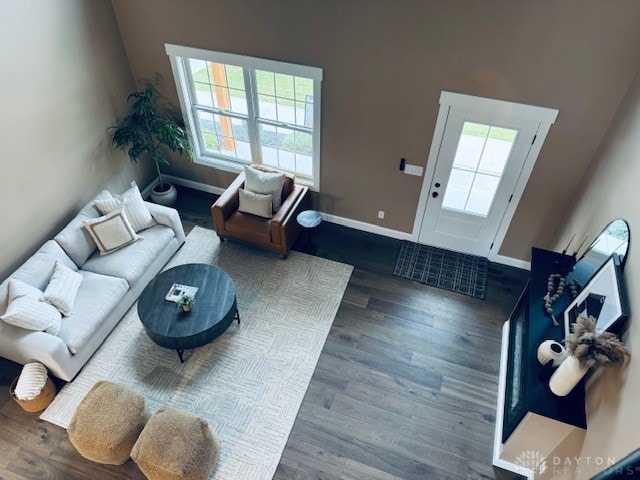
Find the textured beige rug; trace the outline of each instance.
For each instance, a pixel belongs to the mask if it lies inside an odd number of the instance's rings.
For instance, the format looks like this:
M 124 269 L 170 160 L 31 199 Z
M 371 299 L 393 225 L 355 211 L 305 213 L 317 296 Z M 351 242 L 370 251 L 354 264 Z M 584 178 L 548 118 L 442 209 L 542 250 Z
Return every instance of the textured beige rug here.
M 232 242 L 221 244 L 213 231 L 195 227 L 182 248 L 169 263 L 167 268 L 184 263 L 211 263 L 227 271 L 235 282 L 242 325 L 234 322 L 227 332 L 207 346 L 185 353 L 186 363 L 180 364 L 176 352 L 156 346 L 142 330 L 135 304 L 72 383 L 67 384 L 40 418 L 66 428 L 78 404 L 97 380 L 105 379 L 122 383 L 143 394 L 151 413 L 164 404 L 187 410 L 207 419 L 222 441 L 221 457 L 212 479 L 245 480 L 271 479 L 276 469 L 352 271 L 352 266 L 294 252 L 284 261 L 276 255 Z

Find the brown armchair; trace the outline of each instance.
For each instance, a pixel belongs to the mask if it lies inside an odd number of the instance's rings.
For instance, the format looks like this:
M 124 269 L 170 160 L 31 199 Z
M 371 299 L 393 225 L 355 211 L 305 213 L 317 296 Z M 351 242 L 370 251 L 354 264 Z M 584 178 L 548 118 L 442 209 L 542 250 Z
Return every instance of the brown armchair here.
M 271 219 L 264 218 L 238 211 L 239 203 L 239 189 L 244 187 L 245 175 L 243 171 L 211 207 L 215 228 L 221 241 L 229 238 L 241 241 L 279 253 L 286 258 L 302 228 L 297 222 L 296 218 L 299 213 L 310 208 L 310 200 L 308 194 L 308 187 L 295 184 L 293 176 L 289 175 L 285 176 L 282 194 L 282 204 L 280 208 Z M 265 167 L 258 167 L 264 171 L 276 171 Z

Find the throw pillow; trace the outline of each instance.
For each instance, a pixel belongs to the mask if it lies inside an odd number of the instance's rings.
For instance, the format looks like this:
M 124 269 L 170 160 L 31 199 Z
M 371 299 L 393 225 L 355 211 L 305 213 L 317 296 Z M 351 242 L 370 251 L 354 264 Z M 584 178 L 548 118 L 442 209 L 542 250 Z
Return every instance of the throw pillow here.
M 99 194 L 78 213 L 61 232 L 56 235 L 54 239 L 62 248 L 75 264 L 79 267 L 83 265 L 96 249 L 96 244 L 83 226 L 83 221 L 98 218 L 100 214 L 93 204 L 96 201 L 113 197 L 107 190 L 104 190 Z
M 54 271 L 48 285 L 45 290 L 42 299 L 55 306 L 65 317 L 71 315 L 77 292 L 83 279 L 82 275 L 70 269 L 59 261 L 56 261 Z
M 277 212 L 281 204 L 282 189 L 283 189 L 285 174 L 281 172 L 263 172 L 251 166 L 245 166 L 245 189 L 253 193 L 268 194 L 272 195 L 272 204 L 273 212 Z
M 260 194 L 251 192 L 243 189 L 239 189 L 239 212 L 247 213 L 267 218 L 273 218 L 272 209 L 272 195 L 268 194 Z
M 101 255 L 106 255 L 116 251 L 136 241 L 141 238 L 136 234 L 124 213 L 119 208 L 95 220 L 88 220 L 84 222 L 85 227 L 98 246 Z
M 28 284 L 20 280 L 14 278 L 10 278 L 8 284 L 8 293 L 9 301 L 12 301 L 17 298 L 25 296 L 29 296 L 38 299 L 42 298 L 42 293 L 39 289 Z
M 121 207 L 134 230 L 138 232 L 156 225 L 155 221 L 151 215 L 141 195 L 137 185 L 134 186 L 119 196 L 109 199 L 96 200 L 94 203 L 95 207 L 104 215 L 109 213 Z
M 59 332 L 61 325 L 61 314 L 55 307 L 38 299 L 43 294 L 37 288 L 37 296 L 27 295 L 16 296 L 16 281 L 12 278 L 9 285 L 10 297 L 11 299 L 5 313 L 0 318 L 6 323 L 29 330 L 42 331 L 55 335 Z M 18 285 L 18 290 L 22 287 Z
M 48 373 L 46 368 L 42 363 L 35 361 L 25 364 L 18 379 L 14 392 L 15 396 L 21 400 L 33 400 L 40 394 L 46 383 L 48 378 Z

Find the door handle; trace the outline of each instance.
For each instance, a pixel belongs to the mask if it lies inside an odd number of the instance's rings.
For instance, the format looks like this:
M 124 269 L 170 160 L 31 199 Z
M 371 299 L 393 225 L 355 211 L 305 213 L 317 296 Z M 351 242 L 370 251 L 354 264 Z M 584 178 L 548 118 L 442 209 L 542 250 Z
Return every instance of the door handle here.
M 433 198 L 437 198 L 439 195 L 439 193 L 434 191 L 433 193 L 432 191 L 432 196 Z

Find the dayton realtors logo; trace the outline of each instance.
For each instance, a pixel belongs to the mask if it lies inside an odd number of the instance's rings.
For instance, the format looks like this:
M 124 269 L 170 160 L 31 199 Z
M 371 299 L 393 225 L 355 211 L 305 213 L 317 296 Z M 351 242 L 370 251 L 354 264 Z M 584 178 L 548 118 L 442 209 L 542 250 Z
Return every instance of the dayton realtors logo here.
M 540 452 L 533 450 L 524 451 L 516 457 L 515 463 L 522 471 L 518 473 L 525 473 L 532 472 L 541 474 L 548 470 L 554 476 L 551 478 L 563 478 L 583 473 L 591 475 L 605 471 L 614 471 L 620 475 L 630 475 L 630 478 L 636 478 L 634 475 L 640 474 L 640 470 L 630 469 L 623 470 L 615 468 L 616 459 L 612 457 L 594 457 L 588 456 L 566 457 L 544 457 Z
M 524 451 L 516 457 L 515 464 L 521 468 L 524 469 L 539 473 L 543 472 L 545 468 L 545 457 L 540 454 L 540 452 L 532 450 Z

